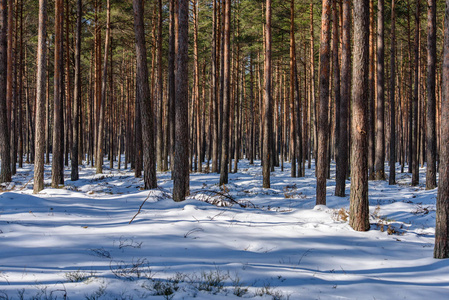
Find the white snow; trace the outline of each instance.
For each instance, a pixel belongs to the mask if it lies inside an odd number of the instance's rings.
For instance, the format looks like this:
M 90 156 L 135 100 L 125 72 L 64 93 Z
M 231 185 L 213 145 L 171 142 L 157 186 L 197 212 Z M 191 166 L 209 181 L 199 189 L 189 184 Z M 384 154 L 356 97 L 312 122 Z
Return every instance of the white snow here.
M 24 165 L 13 178 L 13 182 L 1 187 L 5 190 L 0 197 L 0 299 L 238 299 L 242 298 L 261 299 L 447 299 L 449 290 L 449 260 L 433 260 L 436 190 L 426 191 L 423 185 L 425 169 L 420 169 L 422 186 L 410 187 L 410 173 L 397 174 L 398 184 L 390 187 L 386 181 L 370 181 L 369 190 L 371 231 L 357 233 L 344 221 L 349 207 L 349 180 L 346 189 L 348 196 L 343 198 L 334 196 L 334 168 L 328 182 L 326 206 L 315 206 L 315 186 L 314 170 L 306 170 L 306 178 L 291 178 L 289 163 L 282 173 L 278 167 L 271 177 L 271 189 L 263 189 L 260 161 L 253 166 L 243 159 L 236 174 L 229 174 L 229 184 L 224 188 L 218 186 L 219 174 L 191 174 L 191 196 L 180 204 L 171 199 L 172 182 L 169 173 L 158 173 L 158 190 L 141 190 L 143 179 L 135 179 L 131 170 L 112 170 L 105 168 L 104 174 L 96 175 L 94 169 L 84 166 L 80 167 L 80 181 L 70 182 L 70 169 L 65 170 L 65 186 L 58 189 L 50 188 L 50 167 L 46 166 L 45 179 L 46 188 L 37 195 L 32 194 L 33 165 Z

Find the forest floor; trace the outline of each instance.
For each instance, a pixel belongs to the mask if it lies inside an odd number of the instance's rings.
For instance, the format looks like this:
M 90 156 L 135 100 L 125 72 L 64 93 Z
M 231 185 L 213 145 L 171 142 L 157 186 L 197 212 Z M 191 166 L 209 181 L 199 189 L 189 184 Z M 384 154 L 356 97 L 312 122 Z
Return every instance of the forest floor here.
M 397 173 L 398 184 L 390 187 L 386 181 L 370 181 L 369 186 L 370 215 L 371 231 L 358 233 L 348 226 L 349 197 L 334 197 L 335 173 L 333 168 L 327 186 L 327 206 L 315 206 L 315 180 L 312 166 L 304 178 L 290 178 L 290 164 L 283 170 L 277 167 L 271 178 L 272 189 L 263 189 L 260 162 L 252 165 L 243 159 L 236 174 L 229 174 L 229 185 L 218 187 L 219 175 L 191 173 L 191 196 L 180 204 L 171 199 L 172 182 L 169 173 L 158 173 L 158 190 L 141 190 L 143 180 L 134 178 L 132 170 L 105 170 L 103 174 L 95 174 L 95 169 L 84 166 L 80 167 L 80 181 L 70 182 L 70 170 L 66 168 L 64 188 L 50 189 L 50 166 L 46 166 L 45 177 L 46 188 L 37 195 L 32 194 L 33 165 L 24 165 L 13 178 L 13 182 L 2 187 L 4 191 L 0 196 L 0 299 L 239 299 L 243 298 L 262 299 L 446 299 L 449 292 L 449 260 L 433 260 L 436 191 L 423 188 L 425 169 L 420 169 L 422 183 L 417 187 L 410 187 L 410 173 Z M 349 180 L 345 189 L 349 196 Z

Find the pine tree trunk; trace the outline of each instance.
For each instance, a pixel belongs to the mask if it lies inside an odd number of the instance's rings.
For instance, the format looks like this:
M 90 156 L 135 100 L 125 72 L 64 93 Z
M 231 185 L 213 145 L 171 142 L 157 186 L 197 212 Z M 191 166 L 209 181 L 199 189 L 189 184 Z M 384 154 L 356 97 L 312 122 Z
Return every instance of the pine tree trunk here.
M 384 9 L 384 0 L 378 0 L 377 31 L 377 118 L 376 146 L 375 169 L 375 180 L 385 180 L 385 173 L 384 169 L 385 159 L 385 137 L 384 128 L 385 124 L 384 115 L 385 91 L 384 58 Z
M 0 3 L 0 22 L 1 26 L 0 37 L 0 110 L 0 152 L 1 162 L 0 183 L 11 181 L 10 154 L 10 146 L 8 122 L 7 94 L 5 92 L 7 89 L 7 54 L 8 49 L 7 42 L 7 35 L 8 27 L 11 27 L 11 23 L 8 24 L 8 8 L 6 0 L 2 0 Z
M 289 98 L 290 106 L 290 150 L 291 172 L 291 177 L 296 177 L 296 123 L 296 119 L 294 99 L 294 95 L 295 91 L 294 87 L 295 75 L 295 38 L 294 23 L 295 15 L 294 0 L 291 0 L 290 13 L 290 100 Z
M 327 167 L 328 161 L 327 157 L 328 153 L 328 117 L 329 95 L 330 65 L 330 32 L 331 10 L 331 0 L 324 0 L 322 3 L 322 21 L 321 30 L 320 53 L 320 98 L 318 110 L 319 114 L 318 119 L 318 145 L 316 171 L 317 178 L 316 195 L 316 205 L 326 205 L 326 189 Z
M 354 1 L 354 44 L 353 55 L 354 59 L 353 68 L 353 88 L 352 101 L 353 105 L 351 126 L 352 124 L 351 152 L 352 156 L 351 161 L 351 182 L 350 205 L 350 219 L 349 224 L 354 230 L 361 231 L 366 231 L 370 229 L 369 218 L 368 185 L 368 170 L 367 165 L 368 161 L 367 120 L 368 85 L 369 59 L 369 0 Z
M 96 173 L 103 173 L 104 146 L 105 120 L 105 114 L 106 106 L 105 108 L 107 83 L 108 61 L 110 42 L 110 2 L 111 1 L 107 0 L 107 16 L 104 57 L 103 60 L 103 70 L 101 86 L 100 108 L 99 112 L 98 125 L 97 144 L 96 161 Z
M 411 154 L 412 158 L 412 180 L 411 185 L 415 186 L 419 184 L 419 157 L 418 146 L 419 142 L 418 125 L 418 111 L 419 89 L 419 56 L 420 34 L 419 35 L 420 27 L 420 23 L 419 19 L 420 13 L 420 0 L 416 0 L 416 9 L 415 20 L 416 24 L 415 35 L 415 45 L 414 49 L 415 53 L 415 58 L 414 83 L 413 98 L 412 127 L 412 150 Z
M 62 115 L 62 101 L 61 96 L 63 68 L 62 45 L 62 23 L 63 7 L 62 0 L 55 0 L 55 53 L 54 57 L 55 61 L 54 66 L 54 103 L 53 107 L 54 111 L 53 126 L 53 133 L 52 178 L 52 187 L 57 188 L 64 179 L 61 175 L 63 168 L 63 148 L 62 146 L 63 134 L 61 126 L 63 116 Z
M 37 193 L 44 188 L 44 164 L 45 142 L 45 115 L 46 93 L 46 49 L 47 21 L 47 0 L 39 0 L 39 23 L 38 40 L 37 59 L 36 106 L 36 120 L 35 124 L 36 132 L 36 149 L 34 169 L 34 181 L 33 192 Z
M 334 78 L 333 83 L 335 107 L 335 135 L 334 137 L 337 145 L 339 139 L 339 135 L 341 130 L 340 126 L 346 126 L 341 123 L 341 89 L 340 70 L 339 59 L 340 55 L 339 50 L 339 15 L 337 9 L 337 1 L 335 0 L 333 2 L 333 18 L 333 52 L 332 50 L 333 58 L 333 76 Z M 336 152 L 336 162 L 341 160 L 338 146 L 335 150 Z
M 272 105 L 271 84 L 271 77 L 272 73 L 271 68 L 271 0 L 266 0 L 266 13 L 265 36 L 266 34 L 265 43 L 265 53 L 264 76 L 265 85 L 264 104 L 264 125 L 263 152 L 263 188 L 270 188 L 271 155 L 272 153 L 271 149 L 272 127 L 272 114 L 271 109 Z
M 442 142 L 440 146 L 439 185 L 438 190 L 436 210 L 436 220 L 435 239 L 434 258 L 449 258 L 449 143 L 446 142 Z M 442 89 L 441 112 L 441 141 L 446 141 L 449 139 L 449 0 L 445 0 L 444 38 L 442 72 Z
M 391 45 L 390 74 L 390 152 L 389 165 L 390 169 L 389 176 L 389 184 L 391 185 L 395 184 L 396 180 L 395 170 L 396 158 L 396 124 L 395 116 L 396 118 L 395 107 L 395 95 L 396 83 L 395 79 L 396 75 L 395 54 L 396 49 L 395 22 L 395 0 L 392 0 L 391 13 Z
M 221 133 L 222 139 L 220 170 L 220 185 L 227 184 L 228 182 L 228 174 L 229 152 L 229 122 L 231 98 L 231 89 L 230 74 L 231 70 L 230 43 L 230 30 L 231 0 L 225 0 L 224 7 L 224 28 L 223 63 L 223 84 L 222 88 L 223 92 L 223 105 L 222 124 L 223 124 Z
M 175 113 L 176 117 L 175 126 L 175 137 L 174 166 L 173 177 L 174 181 L 173 190 L 173 199 L 177 202 L 183 201 L 189 192 L 189 148 L 188 105 L 189 101 L 188 88 L 188 38 L 189 16 L 189 0 L 179 0 L 178 27 L 178 44 L 176 82 L 176 101 Z
M 72 141 L 71 172 L 71 180 L 74 181 L 79 179 L 78 164 L 79 155 L 78 151 L 80 139 L 80 135 L 79 126 L 81 120 L 79 115 L 80 111 L 81 97 L 81 35 L 82 9 L 82 0 L 77 0 L 76 42 L 75 55 L 75 65 L 74 92 L 73 115 L 73 119 L 72 130 L 73 134 Z
M 136 81 L 136 93 L 137 101 L 140 105 L 140 111 L 142 123 L 143 151 L 144 186 L 144 189 L 152 189 L 157 187 L 156 172 L 156 165 L 153 126 L 153 109 L 149 85 L 147 64 L 145 38 L 143 16 L 144 15 L 142 2 L 139 0 L 133 0 L 134 16 L 134 28 L 136 40 L 136 60 L 137 64 Z
M 368 117 L 368 168 L 369 180 L 375 179 L 375 157 L 376 153 L 375 146 L 376 148 L 375 127 L 375 90 L 374 88 L 375 84 L 374 75 L 375 77 L 374 66 L 374 57 L 375 53 L 374 48 L 374 34 L 375 36 L 374 27 L 374 0 L 370 0 L 369 5 L 369 34 L 369 80 Z M 383 23 L 380 27 L 383 29 Z M 383 10 L 382 12 L 382 19 L 383 17 Z M 382 31 L 382 38 L 384 33 Z M 380 0 L 379 3 L 384 0 Z M 382 48 L 383 46 L 383 40 L 382 42 Z M 383 2 L 382 5 L 383 8 Z
M 427 29 L 428 34 L 427 39 L 427 100 L 426 133 L 426 160 L 427 164 L 426 179 L 426 189 L 434 189 L 436 186 L 436 157 L 437 153 L 436 142 L 436 92 L 435 87 L 436 65 L 436 0 L 428 0 L 428 6 Z

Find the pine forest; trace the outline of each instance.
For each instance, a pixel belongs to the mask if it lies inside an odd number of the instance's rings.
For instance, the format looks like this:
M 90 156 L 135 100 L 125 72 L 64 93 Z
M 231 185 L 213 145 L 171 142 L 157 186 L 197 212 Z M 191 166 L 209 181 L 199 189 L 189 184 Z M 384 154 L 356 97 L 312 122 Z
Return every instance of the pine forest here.
M 0 249 L 0 299 L 304 299 L 446 299 L 449 286 L 449 170 L 449 0 L 0 0 Z

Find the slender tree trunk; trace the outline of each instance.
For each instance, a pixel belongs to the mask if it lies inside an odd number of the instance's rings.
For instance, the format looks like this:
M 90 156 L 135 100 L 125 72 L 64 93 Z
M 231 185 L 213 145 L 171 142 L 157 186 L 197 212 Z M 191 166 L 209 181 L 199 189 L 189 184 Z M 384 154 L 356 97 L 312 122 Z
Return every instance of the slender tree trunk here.
M 44 188 L 44 164 L 45 142 L 45 115 L 46 93 L 46 49 L 47 21 L 47 0 L 39 0 L 39 24 L 38 39 L 37 60 L 36 105 L 36 150 L 34 170 L 34 181 L 33 192 L 37 193 Z
M 230 68 L 231 70 L 230 43 L 230 28 L 231 6 L 231 0 L 225 0 L 224 17 L 224 32 L 223 65 L 223 116 L 222 121 L 223 127 L 221 132 L 222 140 L 221 157 L 220 166 L 220 180 L 219 185 L 228 184 L 228 172 L 229 150 L 229 122 L 231 95 Z
M 189 0 L 179 0 L 178 22 L 178 44 L 176 82 L 176 106 L 175 111 L 176 115 L 175 130 L 175 143 L 174 168 L 173 177 L 174 181 L 173 192 L 173 199 L 177 202 L 183 201 L 189 193 L 189 150 L 188 103 L 189 99 L 188 92 L 188 37 L 189 15 Z
M 427 96 L 426 139 L 427 143 L 426 152 L 427 171 L 426 172 L 426 189 L 432 189 L 436 187 L 436 158 L 437 154 L 436 139 L 436 92 L 435 88 L 436 70 L 436 0 L 428 0 L 428 6 L 427 29 L 428 34 L 427 39 Z
M 154 143 L 153 122 L 153 109 L 149 87 L 145 40 L 143 16 L 144 15 L 142 2 L 139 0 L 133 0 L 134 16 L 134 26 L 136 41 L 136 59 L 137 63 L 136 92 L 137 101 L 140 105 L 140 111 L 142 123 L 143 149 L 144 186 L 145 189 L 152 189 L 157 187 L 155 151 Z
M 264 106 L 264 122 L 263 155 L 263 188 L 270 188 L 270 180 L 271 158 L 272 151 L 271 150 L 272 126 L 272 114 L 271 109 L 272 105 L 271 84 L 271 74 L 272 76 L 271 66 L 271 0 L 266 0 L 266 13 L 265 36 L 266 34 L 265 43 L 265 54 L 264 77 L 265 83 Z
M 53 126 L 53 134 L 52 179 L 52 187 L 57 188 L 64 179 L 61 175 L 63 168 L 62 160 L 63 154 L 62 142 L 63 138 L 61 125 L 63 116 L 62 115 L 62 106 L 61 91 L 63 67 L 62 48 L 62 23 L 63 7 L 62 0 L 55 0 L 55 53 L 54 57 L 55 61 L 54 66 L 54 103 L 53 107 L 54 111 Z
M 336 164 L 336 183 L 335 196 L 345 197 L 345 183 L 348 165 L 348 121 L 350 97 L 351 75 L 351 40 L 350 36 L 351 32 L 351 5 L 350 0 L 344 0 L 342 7 L 342 53 L 341 88 L 340 111 L 340 128 L 338 144 L 338 155 Z
M 2 0 L 0 3 L 0 22 L 1 26 L 0 35 L 0 104 L 0 152 L 1 162 L 0 183 L 11 181 L 10 154 L 10 145 L 7 112 L 8 114 L 7 103 L 7 95 L 5 92 L 7 89 L 7 51 L 8 47 L 7 42 L 7 33 L 8 27 L 12 25 L 10 22 L 8 25 L 8 8 L 6 0 Z
M 106 108 L 105 105 L 106 99 L 107 77 L 107 70 L 110 42 L 110 0 L 107 0 L 107 15 L 106 28 L 105 45 L 105 49 L 103 61 L 103 70 L 101 87 L 100 108 L 98 123 L 97 146 L 96 169 L 96 173 L 102 173 L 103 171 L 104 147 L 103 143 L 104 143 L 105 119 L 105 112 Z
M 196 126 L 196 159 L 197 163 L 196 168 L 198 172 L 202 172 L 202 168 L 201 153 L 202 149 L 201 118 L 201 106 L 200 102 L 205 100 L 200 98 L 199 69 L 198 46 L 198 25 L 199 19 L 198 4 L 196 0 L 194 0 L 193 5 L 194 27 L 194 51 L 195 85 L 194 89 L 195 89 Z
M 164 152 L 163 129 L 163 84 L 162 69 L 163 65 L 162 58 L 162 29 L 163 19 L 162 4 L 162 0 L 158 0 L 158 10 L 159 14 L 158 19 L 158 28 L 157 47 L 158 67 L 157 65 L 158 83 L 158 92 L 157 99 L 158 111 L 157 124 L 158 122 L 157 131 L 157 147 L 158 145 L 157 154 L 157 167 L 159 171 L 165 171 L 164 166 L 164 158 L 163 156 Z
M 445 142 L 442 142 L 440 146 L 439 184 L 437 200 L 435 239 L 434 258 L 449 258 L 449 143 Z M 445 0 L 445 4 L 444 37 L 442 73 L 442 90 L 441 113 L 441 141 L 447 141 L 449 138 L 449 0 Z
M 291 172 L 291 177 L 296 177 L 296 123 L 296 119 L 294 99 L 295 91 L 294 87 L 295 75 L 295 38 L 294 23 L 295 15 L 294 0 L 291 0 L 290 13 L 290 100 L 290 142 L 290 150 Z M 313 26 L 313 24 L 310 25 Z
M 377 31 L 377 119 L 376 146 L 375 169 L 375 180 L 385 180 L 385 173 L 384 169 L 385 159 L 385 143 L 384 128 L 385 124 L 384 115 L 385 91 L 384 58 L 385 53 L 384 46 L 384 0 L 378 0 Z
M 176 49 L 175 32 L 176 28 L 175 23 L 177 23 L 175 16 L 175 11 L 176 7 L 175 2 L 178 0 L 171 0 L 169 8 L 170 8 L 169 36 L 169 46 L 168 69 L 168 91 L 169 113 L 169 121 L 170 150 L 170 168 L 172 172 L 172 178 L 173 176 L 173 164 L 174 158 L 175 136 L 175 95 L 176 91 L 175 84 L 175 69 Z
M 370 0 L 369 3 L 369 70 L 369 87 L 368 110 L 368 168 L 369 180 L 375 179 L 375 157 L 376 153 L 375 134 L 376 134 L 375 129 L 375 82 L 374 78 L 375 74 L 374 69 L 374 57 L 375 53 L 374 49 L 375 45 L 374 44 L 375 40 L 374 37 L 375 33 L 374 16 L 374 0 Z M 377 37 L 383 36 L 383 32 Z M 383 31 L 383 23 L 381 26 Z M 382 19 L 383 17 L 383 10 L 382 12 Z M 384 0 L 380 0 L 379 3 Z M 382 10 L 383 8 L 383 2 L 382 4 Z M 383 47 L 383 41 L 382 44 Z
M 311 91 L 313 111 L 313 151 L 315 162 L 315 166 L 317 166 L 318 154 L 317 155 L 318 147 L 318 113 L 316 96 L 315 89 L 315 60 L 314 39 L 314 35 L 313 4 L 313 0 L 312 0 L 310 4 L 310 40 L 311 38 L 310 45 L 310 59 L 311 79 L 310 77 L 311 83 Z
M 78 164 L 79 155 L 78 154 L 78 150 L 80 140 L 80 136 L 79 125 L 81 120 L 79 115 L 80 111 L 81 97 L 81 35 L 82 9 L 82 0 L 77 0 L 77 10 L 76 33 L 75 63 L 74 93 L 73 114 L 73 120 L 72 129 L 73 135 L 72 139 L 71 174 L 71 180 L 74 181 L 79 179 Z
M 368 152 L 367 129 L 367 108 L 368 92 L 369 34 L 369 0 L 354 1 L 354 46 L 353 55 L 354 59 L 353 68 L 353 92 L 352 96 L 353 108 L 351 126 L 352 124 L 351 152 L 352 156 L 351 161 L 351 183 L 350 206 L 350 219 L 349 223 L 352 228 L 358 231 L 366 231 L 370 229 L 369 218 L 368 185 L 368 171 L 367 164 L 368 160 L 367 156 Z
M 338 142 L 341 129 L 339 127 L 344 126 L 341 122 L 341 91 L 340 68 L 339 59 L 340 55 L 339 50 L 339 16 L 337 8 L 337 1 L 335 0 L 333 2 L 333 48 L 332 52 L 333 56 L 333 78 L 334 76 L 333 84 L 335 104 L 335 136 L 334 136 L 336 143 Z M 336 161 L 341 160 L 339 150 L 337 146 L 335 150 L 336 152 Z
M 396 75 L 395 54 L 396 48 L 395 21 L 395 0 L 392 0 L 391 9 L 391 45 L 390 74 L 390 152 L 389 165 L 390 169 L 389 176 L 389 184 L 391 185 L 395 184 L 396 180 L 395 170 L 396 158 L 396 124 L 395 116 L 396 118 L 395 105 L 395 95 L 396 83 L 395 79 Z
M 414 81 L 413 100 L 412 133 L 413 131 L 412 150 L 412 180 L 411 185 L 415 186 L 419 184 L 419 164 L 418 157 L 419 159 L 418 146 L 419 141 L 418 128 L 418 111 L 419 89 L 419 57 L 420 33 L 419 35 L 420 27 L 420 22 L 419 18 L 420 14 L 420 0 L 416 0 L 416 9 L 415 20 L 416 24 L 415 35 L 415 66 Z
M 318 127 L 318 152 L 316 170 L 317 179 L 316 194 L 316 205 L 326 205 L 326 187 L 327 167 L 328 161 L 327 157 L 328 153 L 328 117 L 329 95 L 330 65 L 330 32 L 331 10 L 331 0 L 324 0 L 322 3 L 322 20 L 321 31 L 320 54 L 320 93 Z

